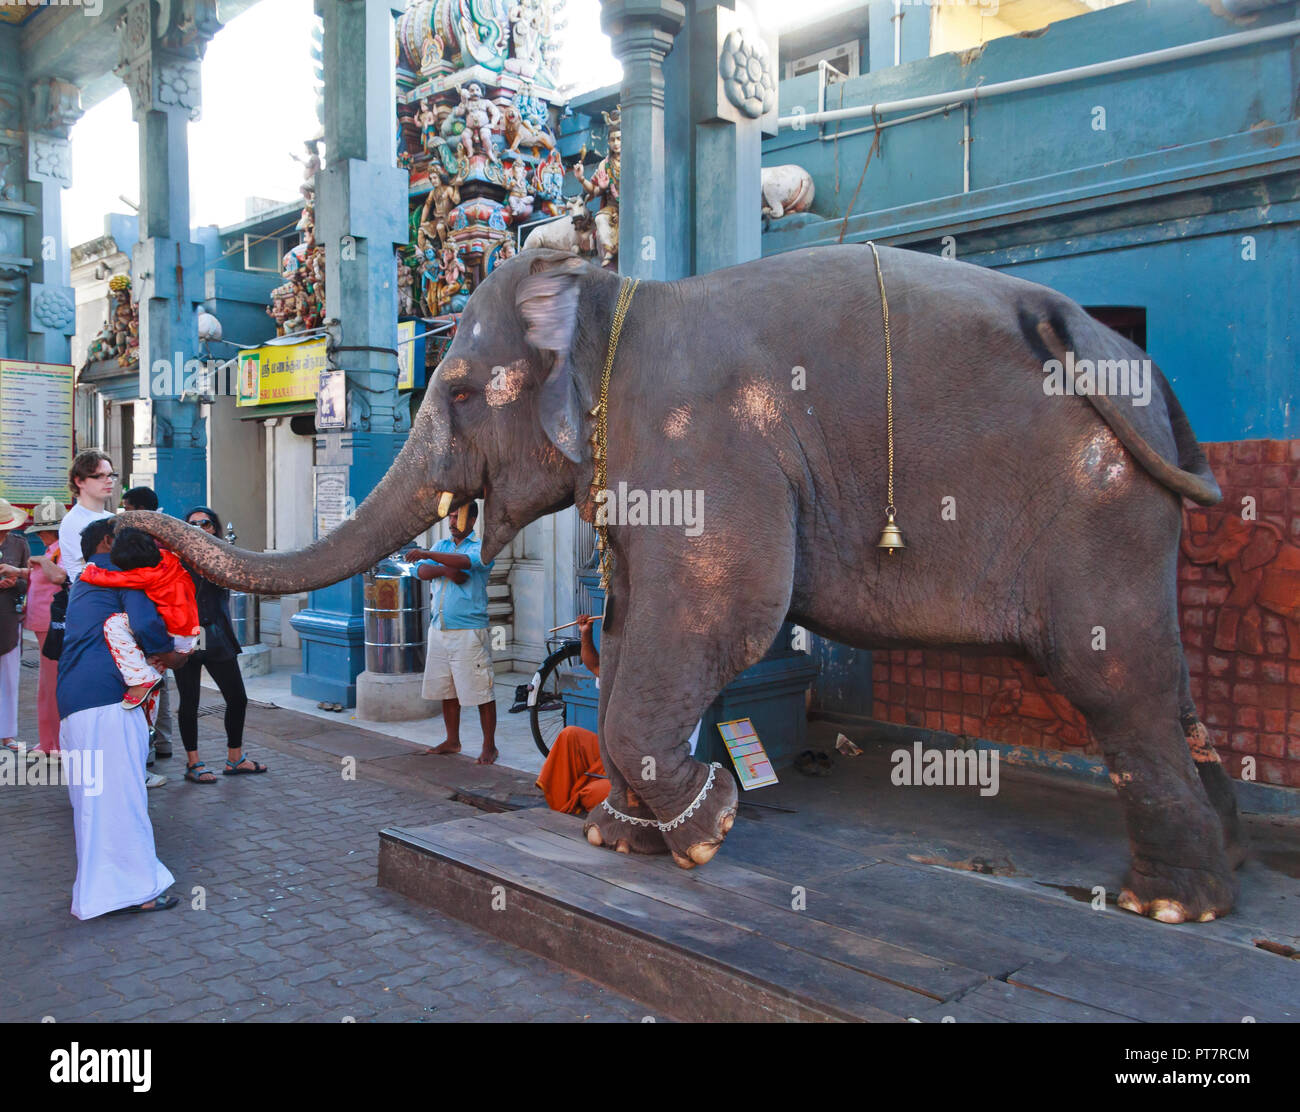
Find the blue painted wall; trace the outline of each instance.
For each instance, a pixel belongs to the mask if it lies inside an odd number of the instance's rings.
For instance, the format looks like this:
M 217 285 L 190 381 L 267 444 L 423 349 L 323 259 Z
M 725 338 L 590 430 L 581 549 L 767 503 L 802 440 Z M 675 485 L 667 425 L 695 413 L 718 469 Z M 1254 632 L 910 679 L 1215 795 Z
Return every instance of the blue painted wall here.
M 1201 440 L 1298 437 L 1300 341 L 1292 324 L 1300 276 L 1295 224 L 1300 213 L 1300 131 L 1293 104 L 1297 70 L 1295 40 L 1280 40 L 1219 55 L 988 100 L 973 109 L 969 193 L 963 193 L 961 111 L 887 129 L 852 213 L 842 222 L 868 153 L 869 133 L 823 143 L 816 127 L 785 131 L 764 145 L 764 165 L 796 162 L 812 172 L 816 186 L 815 217 L 788 217 L 764 236 L 765 254 L 821 243 L 874 240 L 935 252 L 946 242 L 964 260 L 1002 268 L 1060 290 L 1089 306 L 1134 306 L 1148 311 L 1148 348 L 1175 385 Z M 966 66 L 952 53 L 874 72 L 845 84 L 845 105 L 866 104 L 1002 81 L 1233 33 L 1244 28 L 1186 0 L 1149 0 L 1070 19 L 1037 37 L 996 39 Z M 781 83 L 781 111 L 816 107 L 816 76 L 807 75 Z M 1293 18 L 1294 5 L 1264 12 L 1251 28 Z M 1105 109 L 1105 130 L 1094 129 L 1097 108 Z

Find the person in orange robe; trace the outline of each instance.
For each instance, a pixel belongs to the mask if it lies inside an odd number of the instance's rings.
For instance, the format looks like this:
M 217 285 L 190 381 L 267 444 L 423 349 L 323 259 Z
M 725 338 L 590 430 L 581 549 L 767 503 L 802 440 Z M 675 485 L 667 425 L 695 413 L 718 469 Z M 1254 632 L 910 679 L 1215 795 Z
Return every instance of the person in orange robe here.
M 570 725 L 560 731 L 548 755 L 536 784 L 542 792 L 550 808 L 563 813 L 578 814 L 591 811 L 607 797 L 611 787 L 600 756 L 598 736 L 595 732 Z M 599 657 L 592 635 L 593 618 L 585 615 L 578 618 L 581 640 L 581 659 L 586 667 L 599 679 Z

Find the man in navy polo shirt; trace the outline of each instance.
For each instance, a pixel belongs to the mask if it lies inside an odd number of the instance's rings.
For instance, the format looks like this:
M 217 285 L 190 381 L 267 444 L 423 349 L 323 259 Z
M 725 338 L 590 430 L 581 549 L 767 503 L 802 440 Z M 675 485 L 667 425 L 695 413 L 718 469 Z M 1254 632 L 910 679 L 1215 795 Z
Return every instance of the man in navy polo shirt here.
M 104 637 L 103 626 L 108 616 L 125 611 L 142 650 L 162 667 L 174 667 L 186 659 L 173 651 L 173 641 L 154 605 L 142 591 L 100 587 L 78 580 L 70 592 L 56 696 L 61 720 L 60 744 L 69 765 L 68 788 L 73 809 L 78 865 L 71 906 L 72 914 L 82 920 L 119 910 L 154 911 L 176 906 L 177 896 L 162 897 L 175 878 L 157 858 L 142 771 L 148 747 L 148 728 L 143 707 L 127 709 L 121 706 L 126 687 Z M 116 522 L 110 518 L 89 523 L 81 535 L 82 555 L 87 562 L 114 571 L 109 552 Z

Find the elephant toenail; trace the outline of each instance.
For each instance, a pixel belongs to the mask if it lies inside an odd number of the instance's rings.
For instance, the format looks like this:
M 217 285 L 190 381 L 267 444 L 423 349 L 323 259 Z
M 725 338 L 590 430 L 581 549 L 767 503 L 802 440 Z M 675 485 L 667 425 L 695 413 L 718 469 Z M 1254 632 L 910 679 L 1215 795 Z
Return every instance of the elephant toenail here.
M 1157 899 L 1152 902 L 1149 913 L 1151 917 L 1161 922 L 1173 924 L 1184 923 L 1187 917 L 1185 909 L 1179 902 L 1165 899 Z
M 594 846 L 603 846 L 604 842 L 598 827 L 594 825 L 588 828 L 586 832 L 587 841 Z
M 697 843 L 689 848 L 688 853 L 692 861 L 696 864 L 703 865 L 710 861 L 720 847 L 720 841 L 711 843 Z
M 1124 889 L 1120 894 L 1117 901 L 1118 906 L 1124 909 L 1140 914 L 1145 914 L 1146 909 L 1146 905 L 1139 900 L 1131 890 Z

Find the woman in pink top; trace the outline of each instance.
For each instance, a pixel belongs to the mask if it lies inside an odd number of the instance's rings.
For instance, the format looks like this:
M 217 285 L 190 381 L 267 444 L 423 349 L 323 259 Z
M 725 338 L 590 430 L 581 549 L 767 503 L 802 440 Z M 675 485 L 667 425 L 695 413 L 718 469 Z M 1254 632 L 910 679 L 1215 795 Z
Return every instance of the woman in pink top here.
M 26 609 L 25 626 L 35 633 L 39 646 L 43 649 L 50 625 L 50 605 L 54 596 L 67 578 L 67 574 L 59 565 L 58 527 L 64 514 L 64 506 L 47 501 L 35 508 L 32 523 L 24 532 L 37 535 L 47 549 L 43 555 L 30 557 L 30 573 Z M 48 755 L 59 751 L 60 721 L 56 699 L 58 661 L 48 660 L 42 653 L 39 657 L 37 702 L 39 743 L 34 751 Z

